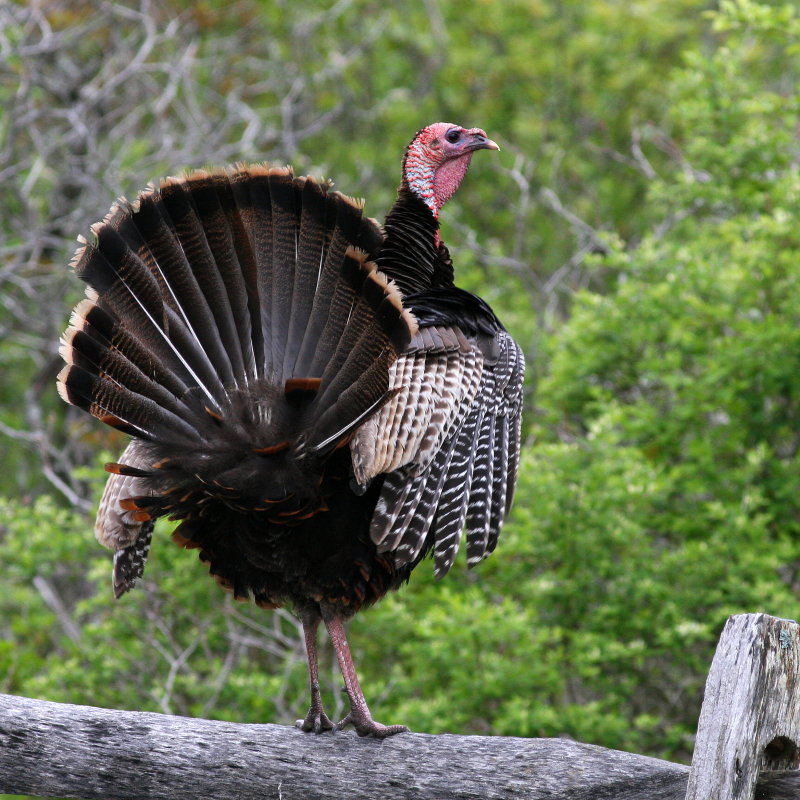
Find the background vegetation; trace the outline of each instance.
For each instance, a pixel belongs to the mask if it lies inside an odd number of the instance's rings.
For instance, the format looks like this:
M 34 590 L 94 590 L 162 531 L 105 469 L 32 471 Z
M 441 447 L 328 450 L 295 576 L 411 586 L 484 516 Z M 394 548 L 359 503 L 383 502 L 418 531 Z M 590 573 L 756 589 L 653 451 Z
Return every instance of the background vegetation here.
M 0 432 L 0 691 L 50 699 L 248 721 L 293 721 L 307 708 L 305 660 L 295 620 L 232 603 L 161 530 L 142 587 L 118 603 L 110 602 L 109 558 L 93 540 L 90 517 L 103 477 L 100 465 L 123 449 L 123 439 L 68 411 L 55 397 L 56 342 L 82 289 L 67 268 L 75 237 L 103 215 L 114 197 L 188 166 L 265 158 L 335 178 L 342 190 L 367 197 L 369 214 L 380 218 L 392 203 L 402 149 L 417 128 L 438 118 L 484 127 L 504 150 L 476 160 L 464 187 L 442 216 L 462 284 L 485 295 L 526 350 L 529 362 L 526 440 L 516 504 L 496 555 L 474 572 L 458 568 L 440 584 L 423 563 L 408 587 L 352 622 L 352 645 L 376 716 L 420 731 L 559 736 L 681 760 L 690 759 L 702 688 L 719 631 L 730 613 L 760 611 L 790 618 L 800 614 L 800 227 L 797 223 L 800 17 L 791 3 L 674 1 L 412 0 L 400 10 L 374 0 L 203 2 L 80 3 L 0 5 Z M 339 677 L 327 661 L 327 703 L 340 712 Z

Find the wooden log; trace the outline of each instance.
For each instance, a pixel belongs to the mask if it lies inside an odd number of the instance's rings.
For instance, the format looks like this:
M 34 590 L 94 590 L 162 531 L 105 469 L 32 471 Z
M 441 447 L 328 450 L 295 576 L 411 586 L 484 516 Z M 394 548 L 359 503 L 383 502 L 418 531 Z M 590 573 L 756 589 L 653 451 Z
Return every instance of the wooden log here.
M 707 681 L 687 790 L 686 800 L 754 800 L 759 773 L 766 777 L 770 771 L 797 770 L 800 765 L 800 625 L 790 620 L 779 619 L 762 614 L 747 614 L 730 617 L 721 636 Z
M 686 766 L 561 739 L 524 739 L 505 737 L 401 734 L 384 741 L 360 739 L 352 732 L 316 735 L 279 725 L 247 725 L 71 705 L 0 695 L 0 793 L 121 800 L 190 800 L 212 796 L 216 800 L 268 798 L 279 800 L 334 800 L 351 796 L 366 800 L 449 800 L 545 800 L 683 800 L 689 771 Z M 796 800 L 800 795 L 800 772 L 782 778 L 772 775 L 762 788 L 762 800 Z

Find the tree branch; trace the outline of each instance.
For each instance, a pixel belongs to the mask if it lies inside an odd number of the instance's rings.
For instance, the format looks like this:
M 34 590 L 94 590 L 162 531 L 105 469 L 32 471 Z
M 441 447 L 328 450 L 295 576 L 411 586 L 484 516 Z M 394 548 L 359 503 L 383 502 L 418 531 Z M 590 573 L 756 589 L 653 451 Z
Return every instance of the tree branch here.
M 689 769 L 681 765 L 561 739 L 526 739 L 499 737 L 404 734 L 382 741 L 359 739 L 352 731 L 314 736 L 289 727 L 273 725 L 246 725 L 137 712 L 118 711 L 0 695 L 0 793 L 69 797 L 117 799 L 188 800 L 210 795 L 218 800 L 268 798 L 315 800 L 352 796 L 365 800 L 446 798 L 501 800 L 508 798 L 584 800 L 684 800 Z M 773 775 L 759 786 L 762 800 L 787 800 L 799 796 L 800 772 Z

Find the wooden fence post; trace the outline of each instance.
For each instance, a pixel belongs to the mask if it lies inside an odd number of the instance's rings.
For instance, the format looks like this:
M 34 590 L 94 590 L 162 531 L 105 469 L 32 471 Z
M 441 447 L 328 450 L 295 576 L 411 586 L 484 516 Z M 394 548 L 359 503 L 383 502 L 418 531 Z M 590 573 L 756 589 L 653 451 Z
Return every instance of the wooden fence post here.
M 754 800 L 758 773 L 798 769 L 800 765 L 800 625 L 794 621 L 774 618 L 764 614 L 744 614 L 730 617 L 722 633 L 707 681 L 687 790 L 686 800 Z

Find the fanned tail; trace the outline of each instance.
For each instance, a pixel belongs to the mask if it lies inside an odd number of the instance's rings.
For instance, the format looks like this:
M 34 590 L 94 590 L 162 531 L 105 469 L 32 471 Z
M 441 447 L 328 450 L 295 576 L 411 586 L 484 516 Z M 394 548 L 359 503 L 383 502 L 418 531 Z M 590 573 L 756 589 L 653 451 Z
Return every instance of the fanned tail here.
M 319 507 L 315 494 L 326 456 L 349 439 L 355 428 L 390 399 L 388 368 L 417 330 L 413 317 L 404 309 L 399 291 L 376 267 L 371 257 L 382 237 L 374 222 L 361 216 L 361 205 L 311 178 L 294 177 L 290 169 L 243 165 L 224 171 L 194 173 L 147 188 L 133 204 L 120 199 L 103 221 L 93 227 L 94 242 L 83 241 L 72 263 L 78 275 L 89 284 L 87 298 L 77 305 L 60 348 L 66 364 L 57 381 L 62 398 L 137 439 L 136 485 L 147 490 L 123 501 L 141 523 L 166 513 L 180 519 L 209 498 L 218 497 L 231 506 L 286 514 Z M 128 578 L 136 579 L 140 558 L 133 551 Z M 123 464 L 115 466 L 117 474 L 132 476 Z

